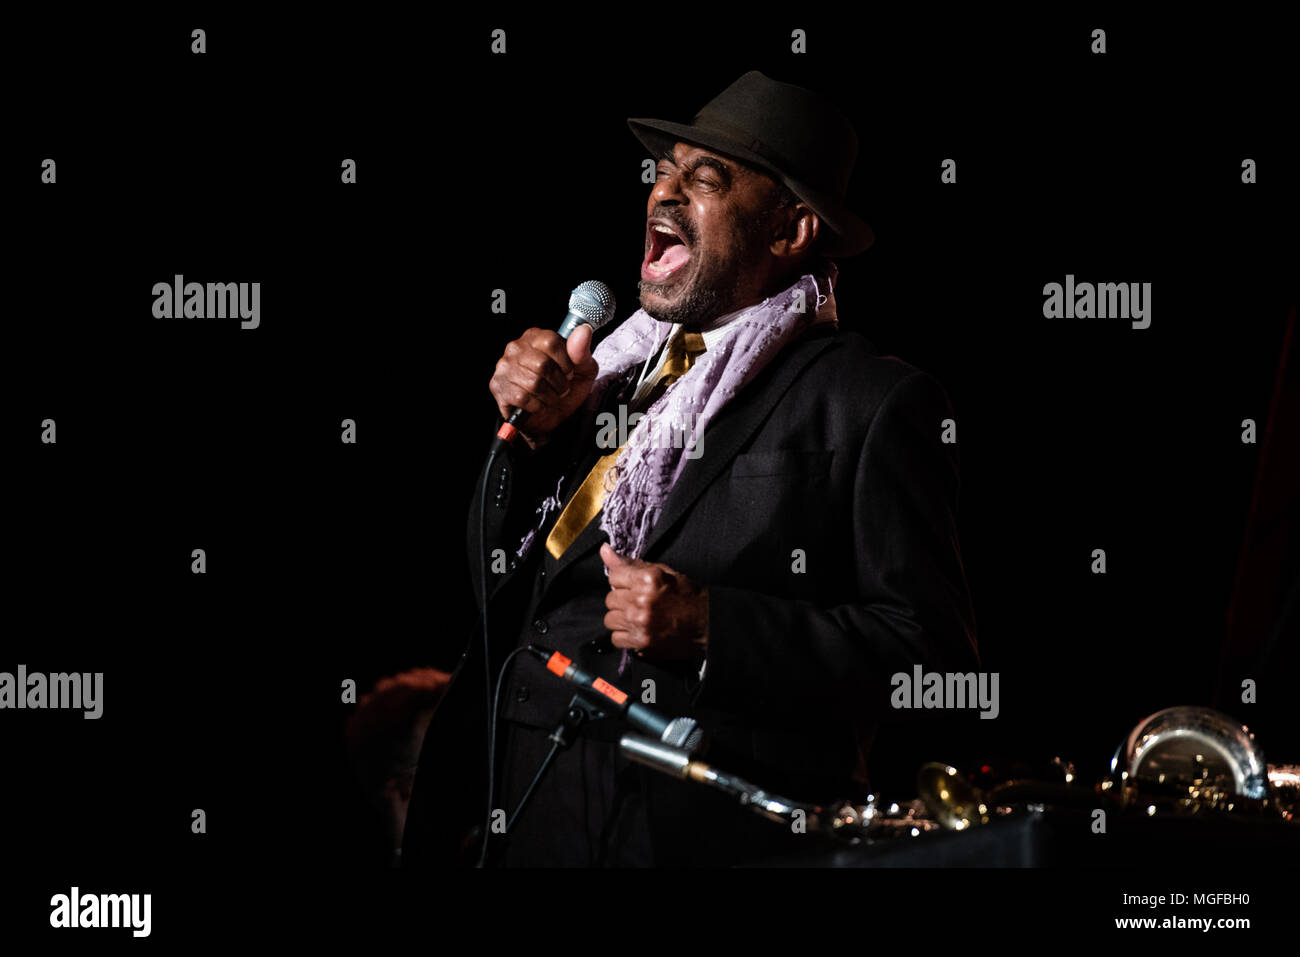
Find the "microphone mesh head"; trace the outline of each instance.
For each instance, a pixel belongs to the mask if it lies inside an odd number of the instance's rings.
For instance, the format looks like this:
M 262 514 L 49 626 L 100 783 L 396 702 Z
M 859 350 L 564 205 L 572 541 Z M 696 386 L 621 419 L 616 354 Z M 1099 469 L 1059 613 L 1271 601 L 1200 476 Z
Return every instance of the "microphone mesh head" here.
M 693 754 L 699 747 L 702 742 L 704 731 L 694 719 L 679 717 L 671 720 L 661 737 L 661 742 Z
M 598 329 L 613 318 L 616 306 L 613 293 L 607 285 L 601 282 L 592 280 L 583 282 L 572 291 L 568 307 L 570 311 L 583 317 L 584 321 L 594 329 Z

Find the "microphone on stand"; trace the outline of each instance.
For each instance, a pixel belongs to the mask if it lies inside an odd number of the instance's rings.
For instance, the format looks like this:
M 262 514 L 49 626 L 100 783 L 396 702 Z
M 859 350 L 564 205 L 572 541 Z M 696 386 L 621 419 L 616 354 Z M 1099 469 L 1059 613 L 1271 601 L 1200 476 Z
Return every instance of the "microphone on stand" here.
M 551 649 L 535 644 L 528 644 L 528 651 L 536 657 L 553 673 L 571 682 L 600 695 L 603 705 L 611 705 L 619 711 L 633 727 L 650 735 L 662 743 L 691 755 L 700 749 L 704 738 L 704 731 L 694 719 L 682 717 L 668 718 L 657 711 L 631 699 L 625 692 L 601 678 L 597 678 L 580 669 L 567 657 Z
M 628 734 L 620 738 L 620 750 L 630 760 L 679 779 L 692 780 L 727 793 L 760 815 L 781 823 L 788 823 L 797 811 L 802 810 L 816 829 L 822 826 L 822 808 L 793 801 L 763 789 L 744 779 L 692 758 L 687 751 L 636 735 Z

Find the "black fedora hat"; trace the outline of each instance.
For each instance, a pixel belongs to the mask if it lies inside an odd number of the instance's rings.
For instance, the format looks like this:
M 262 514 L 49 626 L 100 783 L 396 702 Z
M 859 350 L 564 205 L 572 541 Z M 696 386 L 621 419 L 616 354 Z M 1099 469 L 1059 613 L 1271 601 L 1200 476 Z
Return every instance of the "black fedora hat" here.
M 722 153 L 772 174 L 817 213 L 824 227 L 817 246 L 819 252 L 832 257 L 852 256 L 867 249 L 874 239 L 870 227 L 843 205 L 858 148 L 858 139 L 850 123 L 834 106 L 810 90 L 773 80 L 758 71 L 749 71 L 703 107 L 688 124 L 641 118 L 628 119 L 629 127 L 655 157 L 671 156 L 676 142 L 683 141 Z

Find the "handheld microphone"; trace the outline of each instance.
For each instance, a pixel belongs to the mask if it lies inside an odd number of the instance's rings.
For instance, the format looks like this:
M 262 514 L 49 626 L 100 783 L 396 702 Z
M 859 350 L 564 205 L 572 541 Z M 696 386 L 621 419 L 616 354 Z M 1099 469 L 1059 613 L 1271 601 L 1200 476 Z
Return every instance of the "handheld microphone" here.
M 567 339 L 580 324 L 591 325 L 593 332 L 612 320 L 616 309 L 613 293 L 606 284 L 595 280 L 583 282 L 572 290 L 568 305 L 568 312 L 556 331 L 562 339 Z M 524 409 L 516 409 L 497 431 L 497 438 L 505 443 L 513 442 L 518 434 L 518 427 L 527 415 Z
M 628 694 L 603 679 L 594 677 L 579 668 L 567 657 L 549 648 L 529 643 L 527 650 L 544 663 L 548 670 L 563 678 L 600 695 L 604 703 L 612 705 L 635 728 L 653 736 L 660 742 L 691 754 L 701 747 L 704 735 L 703 730 L 694 719 L 682 717 L 668 718 L 651 708 L 630 699 Z

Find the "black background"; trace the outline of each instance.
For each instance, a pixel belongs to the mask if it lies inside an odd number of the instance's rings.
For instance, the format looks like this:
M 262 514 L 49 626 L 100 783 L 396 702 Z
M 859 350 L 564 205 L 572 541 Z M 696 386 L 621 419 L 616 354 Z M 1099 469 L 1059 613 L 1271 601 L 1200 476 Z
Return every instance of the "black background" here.
M 396 14 L 276 23 L 200 16 L 11 23 L 5 193 L 9 242 L 3 375 L 7 460 L 6 615 L 0 670 L 104 671 L 105 717 L 26 711 L 0 715 L 6 867 L 28 877 L 14 920 L 38 928 L 48 921 L 48 895 L 69 887 L 154 889 L 156 928 L 185 909 L 168 874 L 293 901 L 337 880 L 369 879 L 374 835 L 340 748 L 340 686 L 423 665 L 451 670 L 474 624 L 463 538 L 465 510 L 495 415 L 485 384 L 504 344 L 528 326 L 558 323 L 569 288 L 595 277 L 613 286 L 622 318 L 634 309 L 647 189 L 628 115 L 684 119 L 748 68 L 825 92 L 853 119 L 863 145 L 848 203 L 876 229 L 875 247 L 840 266 L 840 323 L 940 379 L 956 407 L 963 476 L 960 529 L 986 670 L 1001 672 L 1001 718 L 967 723 L 960 738 L 886 737 L 874 758 L 881 786 L 903 796 L 917 761 L 939 759 L 965 766 L 1065 755 L 1091 780 L 1139 718 L 1175 703 L 1209 703 L 1260 447 L 1239 441 L 1243 417 L 1264 425 L 1288 309 L 1296 304 L 1294 93 L 1281 29 L 1210 22 L 1146 25 L 1109 17 L 864 20 L 831 16 L 722 19 L 669 7 L 626 25 L 571 16 L 429 21 Z M 151 287 L 180 273 L 190 282 L 262 282 L 262 327 L 243 331 L 237 321 L 153 320 Z M 1080 282 L 1152 282 L 1152 324 L 1042 318 L 1042 287 L 1070 273 Z M 1243 710 L 1273 760 L 1300 758 L 1295 727 L 1260 726 Z M 1259 675 L 1260 695 L 1290 695 L 1295 675 Z M 808 30 L 808 55 L 790 54 L 791 28 Z M 1092 27 L 1108 29 L 1108 53 L 1089 53 Z M 358 161 L 358 185 L 338 182 L 344 156 Z M 207 29 L 208 54 L 190 54 L 192 27 Z M 492 28 L 507 29 L 507 55 L 488 52 Z M 340 444 L 340 420 L 357 420 L 358 445 Z M 58 445 L 38 441 L 43 418 L 58 420 Z M 957 159 L 957 185 L 939 183 L 940 161 Z M 58 184 L 39 183 L 43 158 L 58 160 Z M 1259 184 L 1240 183 L 1242 158 L 1257 160 Z M 208 812 L 208 835 L 189 833 L 194 807 Z M 1092 548 L 1106 549 L 1108 574 L 1090 574 Z M 189 572 L 194 547 L 207 549 L 207 575 Z M 507 315 L 489 310 L 495 288 L 507 290 Z

